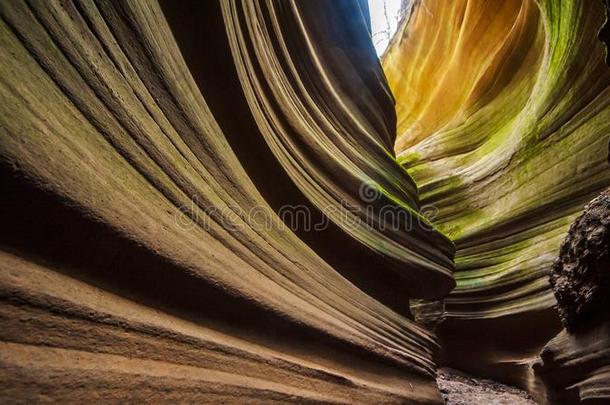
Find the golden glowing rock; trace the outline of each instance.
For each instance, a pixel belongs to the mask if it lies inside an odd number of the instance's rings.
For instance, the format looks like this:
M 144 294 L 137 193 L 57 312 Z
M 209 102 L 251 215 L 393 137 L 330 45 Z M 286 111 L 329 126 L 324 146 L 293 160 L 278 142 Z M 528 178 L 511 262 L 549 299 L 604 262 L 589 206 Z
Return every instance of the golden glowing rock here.
M 445 319 L 439 330 L 446 341 L 445 351 L 455 364 L 508 379 L 523 379 L 529 362 L 543 343 L 559 329 L 548 281 L 549 269 L 569 225 L 588 200 L 610 184 L 606 161 L 610 118 L 610 72 L 604 62 L 605 50 L 597 35 L 605 19 L 602 1 L 517 0 L 503 1 L 446 1 L 423 0 L 417 3 L 384 56 L 383 66 L 396 99 L 398 128 L 396 147 L 397 157 L 417 182 L 422 205 L 432 205 L 439 210 L 434 223 L 456 243 L 456 288 L 444 301 L 444 314 L 438 315 L 438 306 L 419 304 L 422 319 L 441 316 Z M 510 367 L 520 376 L 511 376 Z

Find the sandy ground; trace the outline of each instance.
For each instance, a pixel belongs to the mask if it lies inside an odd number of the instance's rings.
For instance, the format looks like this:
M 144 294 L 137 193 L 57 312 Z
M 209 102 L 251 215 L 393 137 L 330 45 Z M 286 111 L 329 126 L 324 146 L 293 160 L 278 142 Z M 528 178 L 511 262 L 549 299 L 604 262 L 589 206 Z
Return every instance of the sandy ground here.
M 438 373 L 437 381 L 444 399 L 447 405 L 514 405 L 536 405 L 536 402 L 531 399 L 527 393 L 517 388 L 501 384 L 494 381 L 473 377 L 451 369 L 441 369 Z

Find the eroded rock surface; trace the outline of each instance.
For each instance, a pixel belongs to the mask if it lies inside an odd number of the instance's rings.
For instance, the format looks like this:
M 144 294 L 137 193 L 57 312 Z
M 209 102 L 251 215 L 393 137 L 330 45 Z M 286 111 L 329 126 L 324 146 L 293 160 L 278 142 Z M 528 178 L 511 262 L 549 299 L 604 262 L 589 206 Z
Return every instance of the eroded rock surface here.
M 583 214 L 572 224 L 551 271 L 550 279 L 557 301 L 557 307 L 563 323 L 569 331 L 575 329 L 579 323 L 587 319 L 589 315 L 605 311 L 610 295 L 610 190 L 607 190 L 587 205 Z
M 393 101 L 371 42 L 363 1 L 154 1 L 4 1 L 0 2 L 0 173 L 3 205 L 0 214 L 0 403 L 123 403 L 272 403 L 440 403 L 433 357 L 439 346 L 434 335 L 412 321 L 407 304 L 410 297 L 441 297 L 453 287 L 452 241 L 432 228 L 382 228 L 375 212 L 388 205 L 399 211 L 403 222 L 424 223 L 414 182 L 394 159 L 395 116 Z M 281 210 L 289 209 L 303 222 L 295 224 Z M 312 230 L 321 218 L 331 218 L 326 228 Z
M 557 307 L 565 328 L 545 346 L 535 367 L 537 372 L 546 384 L 548 400 L 552 403 L 607 403 L 610 399 L 610 315 L 608 311 L 608 301 L 610 286 L 610 190 L 606 190 L 587 205 L 583 214 L 572 224 L 551 272 L 551 281 L 557 300 Z
M 423 0 L 415 3 L 413 10 L 381 60 L 396 101 L 398 130 L 395 147 L 397 156 L 418 184 L 422 203 L 436 208 L 435 224 L 456 243 L 456 287 L 440 306 L 417 303 L 418 317 L 430 324 L 441 318 L 436 330 L 442 339 L 447 362 L 454 367 L 526 387 L 530 386 L 531 363 L 544 344 L 561 329 L 548 274 L 571 223 L 581 214 L 584 206 L 610 185 L 610 173 L 607 162 L 607 145 L 610 132 L 610 71 L 605 63 L 606 49 L 598 37 L 606 20 L 605 1 L 519 0 L 481 2 L 474 0 Z
M 586 201 L 610 184 L 604 151 L 610 129 L 610 80 L 601 43 L 594 39 L 604 21 L 601 4 L 593 1 L 515 0 L 494 2 L 419 0 L 380 66 L 372 45 L 364 0 L 46 1 L 0 1 L 0 179 L 3 206 L 0 212 L 0 401 L 10 403 L 64 402 L 255 403 L 443 403 L 435 379 L 438 336 L 415 321 L 408 305 L 411 301 L 419 319 L 438 328 L 445 350 L 440 360 L 527 385 L 530 361 L 559 326 L 547 275 L 559 244 Z M 589 369 L 580 397 L 605 396 L 607 331 L 600 325 L 550 343 L 548 367 Z M 591 282 L 600 272 L 588 266 L 575 294 L 562 290 L 577 316 L 597 292 Z M 554 387 L 565 387 L 568 380 L 557 377 Z M 381 214 L 390 207 L 394 222 Z

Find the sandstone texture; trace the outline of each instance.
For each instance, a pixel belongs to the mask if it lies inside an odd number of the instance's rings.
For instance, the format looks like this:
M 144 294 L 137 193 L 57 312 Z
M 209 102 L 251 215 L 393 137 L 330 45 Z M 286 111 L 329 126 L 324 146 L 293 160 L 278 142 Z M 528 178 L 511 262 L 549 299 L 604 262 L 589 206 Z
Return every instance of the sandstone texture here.
M 551 270 L 550 279 L 557 301 L 557 308 L 563 324 L 570 330 L 577 328 L 579 322 L 586 321 L 589 315 L 594 314 L 607 307 L 610 294 L 610 190 L 606 190 L 587 205 L 584 212 L 571 226 L 567 236 L 561 247 L 559 256 L 555 261 Z
M 532 388 L 531 364 L 544 344 L 561 329 L 549 274 L 567 230 L 589 201 L 610 185 L 607 157 L 610 128 L 610 71 L 605 63 L 607 51 L 599 38 L 607 38 L 605 1 L 516 0 L 483 2 L 474 0 L 417 0 L 381 61 L 396 99 L 397 121 L 396 156 L 418 184 L 421 204 L 436 207 L 435 225 L 456 243 L 456 288 L 440 304 L 418 301 L 416 317 L 435 327 L 443 345 L 444 361 L 452 367 Z
M 0 216 L 0 403 L 219 403 L 410 403 L 441 403 L 432 357 L 439 347 L 434 335 L 411 320 L 408 298 L 439 298 L 453 288 L 453 243 L 421 217 L 415 183 L 394 158 L 395 116 L 392 97 L 370 41 L 365 3 L 357 1 L 209 1 L 145 1 L 0 1 L 0 169 L 4 201 Z M 303 224 L 296 226 L 280 214 L 283 207 L 301 207 L 315 219 L 329 218 L 331 223 L 317 234 Z M 381 228 L 376 212 L 388 204 L 418 228 Z
M 552 269 L 550 278 L 557 301 L 557 309 L 565 328 L 545 346 L 535 367 L 537 372 L 545 382 L 548 400 L 553 403 L 606 403 L 610 400 L 610 318 L 608 310 L 610 258 L 610 191 L 606 190 L 588 204 L 584 212 L 571 226 Z
M 610 397 L 608 238 L 609 192 L 584 205 L 610 186 L 607 157 L 610 128 L 610 71 L 607 65 L 608 20 L 603 0 L 423 0 L 402 2 L 404 18 L 386 53 L 379 59 L 372 44 L 369 11 L 366 0 L 0 0 L 0 348 L 0 403 L 244 403 L 443 404 L 436 378 L 438 366 L 449 366 L 519 386 L 544 402 L 608 401 Z M 500 399 L 513 396 L 529 401 L 522 393 L 488 383 Z M 487 398 L 467 389 L 476 403 Z

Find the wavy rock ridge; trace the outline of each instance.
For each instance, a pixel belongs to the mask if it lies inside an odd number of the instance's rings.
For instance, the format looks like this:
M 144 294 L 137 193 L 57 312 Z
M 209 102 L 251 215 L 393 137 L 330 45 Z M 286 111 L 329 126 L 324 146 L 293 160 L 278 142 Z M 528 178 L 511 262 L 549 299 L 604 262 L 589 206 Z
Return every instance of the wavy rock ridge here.
M 408 298 L 440 298 L 452 289 L 453 244 L 420 216 L 416 186 L 393 156 L 395 111 L 368 33 L 367 9 L 360 1 L 263 2 L 193 2 L 0 1 L 0 124 L 0 171 L 6 200 L 1 215 L 0 298 L 1 398 L 7 402 L 123 402 L 266 402 L 380 403 L 393 402 L 440 403 L 432 357 L 438 346 L 435 336 L 409 319 Z M 306 227 L 285 226 L 281 207 L 300 206 L 317 221 L 323 212 L 331 222 L 316 234 Z M 388 205 L 401 215 L 400 229 L 385 226 L 379 212 Z
M 610 118 L 610 72 L 604 62 L 606 53 L 597 36 L 606 18 L 602 1 L 517 0 L 488 2 L 463 0 L 456 1 L 426 0 L 416 2 L 409 18 L 402 25 L 383 58 L 383 66 L 396 99 L 398 129 L 395 147 L 398 158 L 419 185 L 421 203 L 438 208 L 435 224 L 456 243 L 456 287 L 441 305 L 424 302 L 417 306 L 420 318 L 431 323 L 444 319 L 438 328 L 449 364 L 526 386 L 530 363 L 544 343 L 560 329 L 548 280 L 550 268 L 569 226 L 590 199 L 610 184 L 606 160 Z
M 607 320 L 593 309 L 605 300 L 592 298 L 604 273 L 566 283 L 573 265 L 557 268 L 554 299 L 548 276 L 559 246 L 586 202 L 610 185 L 606 159 L 610 119 L 610 73 L 605 61 L 602 1 L 524 0 L 417 0 L 379 65 L 371 40 L 365 0 L 73 1 L 16 0 L 0 2 L 0 175 L 4 199 L 0 217 L 0 400 L 8 403 L 81 402 L 396 403 L 443 403 L 434 379 L 437 357 L 439 362 L 520 385 L 539 395 L 544 382 L 551 401 L 605 400 L 608 396 Z M 569 323 L 590 310 L 597 322 Z M 541 379 L 535 383 L 531 365 L 545 345 L 536 367 Z M 570 328 L 562 330 L 555 303 Z

